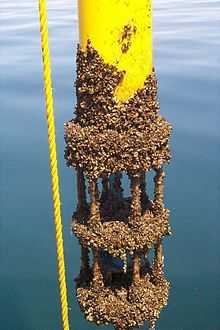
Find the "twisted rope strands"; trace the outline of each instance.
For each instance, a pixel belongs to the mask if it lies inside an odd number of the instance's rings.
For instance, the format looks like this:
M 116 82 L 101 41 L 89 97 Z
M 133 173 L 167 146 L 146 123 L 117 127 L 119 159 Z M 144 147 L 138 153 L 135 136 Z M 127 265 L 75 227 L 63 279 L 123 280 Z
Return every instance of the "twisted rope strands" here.
M 64 253 L 62 231 L 61 206 L 60 200 L 59 185 L 58 168 L 57 163 L 56 144 L 55 125 L 54 120 L 53 101 L 52 86 L 51 75 L 50 56 L 49 49 L 48 30 L 47 19 L 46 0 L 39 0 L 39 9 L 40 23 L 41 41 L 42 53 L 43 65 L 44 87 L 45 91 L 46 111 L 47 122 L 48 130 L 48 138 L 50 161 L 51 181 L 53 201 L 53 206 L 54 218 L 56 237 L 57 259 L 58 267 L 58 275 L 60 291 L 61 312 L 62 316 L 63 330 L 69 330 L 68 310 L 65 268 Z

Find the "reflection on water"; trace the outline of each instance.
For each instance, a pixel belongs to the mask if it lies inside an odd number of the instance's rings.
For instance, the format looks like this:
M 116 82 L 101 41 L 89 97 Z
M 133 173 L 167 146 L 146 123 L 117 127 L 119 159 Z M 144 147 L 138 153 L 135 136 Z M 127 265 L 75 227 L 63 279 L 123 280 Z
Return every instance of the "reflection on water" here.
M 220 273 L 220 250 L 218 241 L 220 208 L 219 203 L 219 100 L 219 22 L 220 6 L 219 1 L 179 0 L 155 1 L 154 42 L 155 64 L 159 80 L 161 108 L 161 112 L 174 125 L 173 142 L 173 162 L 169 165 L 166 186 L 166 202 L 172 212 L 171 220 L 174 236 L 165 242 L 167 274 L 172 283 L 172 288 L 168 308 L 162 312 L 159 329 L 164 330 L 220 330 L 219 306 L 220 302 L 220 284 L 218 280 Z M 14 1 L 1 0 L 0 7 L 0 64 L 1 68 L 0 87 L 1 110 L 0 115 L 0 179 L 1 183 L 0 190 L 1 207 L 0 226 L 1 233 L 0 246 L 1 271 L 0 276 L 0 303 L 1 307 L 0 330 L 10 330 L 59 329 L 58 291 L 57 287 L 54 232 L 51 210 L 50 182 L 48 162 L 47 135 L 43 109 L 43 91 L 37 1 L 31 0 Z M 61 182 L 61 187 L 69 295 L 71 323 L 73 329 L 89 330 L 95 327 L 84 320 L 74 299 L 74 277 L 78 273 L 79 261 L 79 251 L 77 241 L 70 234 L 70 217 L 75 204 L 75 180 L 71 170 L 66 168 L 63 158 L 63 122 L 72 117 L 74 99 L 73 82 L 75 75 L 75 65 L 74 60 L 77 38 L 76 1 L 68 1 L 48 0 L 51 46 Z

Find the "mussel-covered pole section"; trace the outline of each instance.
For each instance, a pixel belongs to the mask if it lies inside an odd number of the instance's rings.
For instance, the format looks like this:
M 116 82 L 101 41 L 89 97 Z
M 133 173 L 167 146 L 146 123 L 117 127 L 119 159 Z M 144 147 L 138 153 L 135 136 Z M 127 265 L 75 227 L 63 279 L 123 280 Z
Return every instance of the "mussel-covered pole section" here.
M 171 132 L 171 126 L 159 113 L 160 108 L 157 97 L 157 81 L 152 59 L 152 15 L 151 0 L 121 0 L 115 1 L 107 0 L 79 0 L 80 43 L 77 56 L 77 76 L 76 85 L 77 103 L 74 119 L 65 124 L 65 138 L 66 144 L 65 157 L 68 165 L 76 169 L 77 177 L 78 205 L 72 220 L 72 230 L 78 238 L 81 246 L 81 265 L 80 274 L 76 282 L 77 296 L 81 309 L 85 314 L 86 319 L 97 324 L 112 324 L 117 330 L 125 330 L 141 327 L 146 320 L 150 329 L 154 329 L 161 310 L 167 304 L 169 285 L 164 273 L 164 260 L 162 244 L 163 238 L 171 233 L 168 220 L 169 212 L 164 206 L 164 166 L 170 159 L 169 139 Z M 150 198 L 147 191 L 147 179 L 149 171 L 154 171 L 154 197 Z M 125 175 L 130 183 L 130 196 L 124 196 L 123 185 Z M 153 249 L 153 262 L 148 256 Z

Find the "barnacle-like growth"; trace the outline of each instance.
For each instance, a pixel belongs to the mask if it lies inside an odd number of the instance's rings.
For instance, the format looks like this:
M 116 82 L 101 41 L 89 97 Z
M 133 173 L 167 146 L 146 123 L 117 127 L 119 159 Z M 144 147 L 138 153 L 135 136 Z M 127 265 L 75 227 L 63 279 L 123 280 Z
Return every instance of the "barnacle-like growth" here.
M 128 329 L 141 326 L 146 319 L 152 326 L 159 317 L 160 311 L 167 303 L 169 284 L 164 276 L 163 265 L 162 238 L 170 233 L 170 227 L 168 221 L 169 211 L 164 208 L 163 199 L 164 171 L 162 166 L 170 160 L 170 151 L 168 142 L 171 131 L 171 126 L 159 113 L 159 104 L 157 100 L 157 84 L 154 70 L 146 80 L 143 88 L 136 91 L 134 95 L 125 102 L 119 102 L 114 96 L 115 90 L 123 78 L 124 73 L 118 71 L 115 67 L 104 62 L 89 41 L 86 51 L 78 50 L 77 65 L 77 103 L 75 119 L 65 124 L 65 139 L 67 144 L 65 154 L 68 165 L 75 167 L 77 171 L 78 193 L 78 206 L 73 216 L 72 229 L 80 241 L 82 252 L 82 259 L 80 275 L 77 280 L 77 295 L 80 306 L 89 321 L 93 321 L 99 324 L 113 324 L 116 329 Z M 155 182 L 154 200 L 149 199 L 146 188 L 146 173 L 151 170 L 155 171 Z M 123 196 L 122 180 L 122 172 L 127 172 L 130 181 L 131 193 L 129 197 Z M 155 256 L 152 265 L 148 259 L 148 255 L 151 248 L 155 248 Z M 89 202 L 86 197 L 85 176 L 88 181 Z M 89 258 L 90 249 L 92 253 L 91 262 Z

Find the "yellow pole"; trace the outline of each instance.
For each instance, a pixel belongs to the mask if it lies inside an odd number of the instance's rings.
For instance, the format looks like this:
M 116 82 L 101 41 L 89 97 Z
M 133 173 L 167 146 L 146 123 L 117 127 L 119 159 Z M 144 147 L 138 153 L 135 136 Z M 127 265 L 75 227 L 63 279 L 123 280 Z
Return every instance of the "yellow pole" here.
M 113 64 L 118 69 L 126 72 L 123 80 L 117 89 L 115 95 L 118 100 L 123 101 L 127 100 L 138 88 L 142 88 L 146 79 L 152 71 L 152 8 L 151 0 L 78 0 L 80 23 L 80 42 L 81 46 L 85 51 L 88 40 L 90 40 L 92 45 L 98 52 L 105 62 L 109 64 Z

